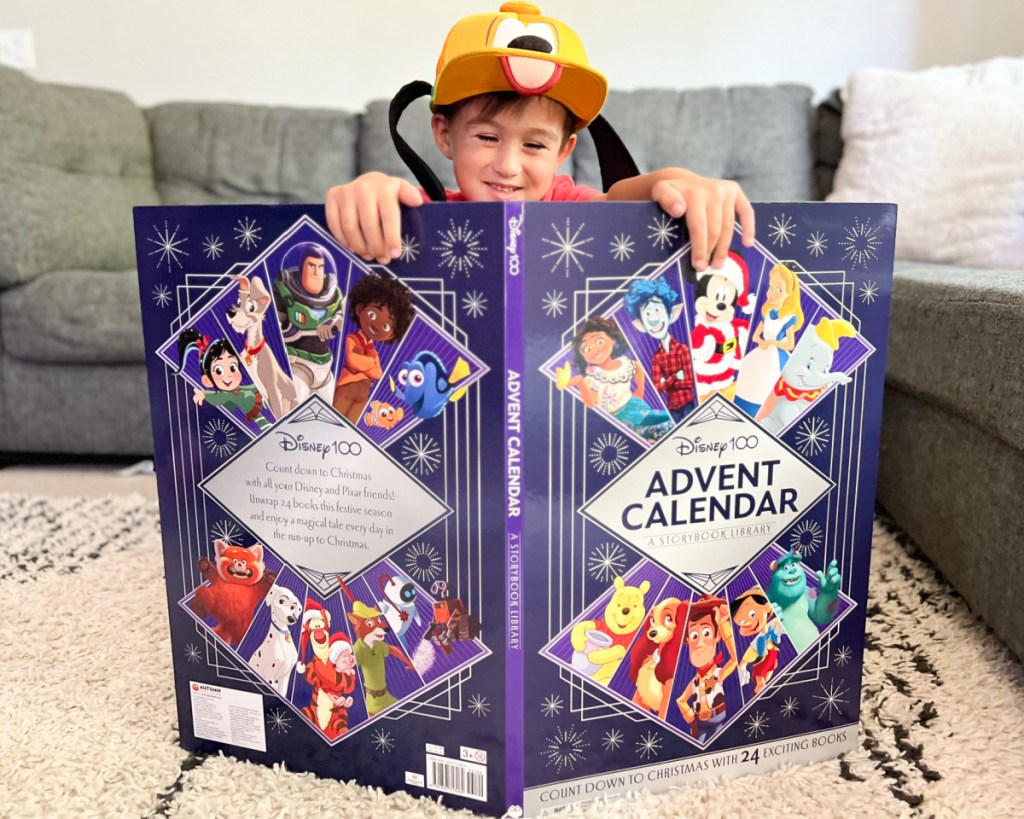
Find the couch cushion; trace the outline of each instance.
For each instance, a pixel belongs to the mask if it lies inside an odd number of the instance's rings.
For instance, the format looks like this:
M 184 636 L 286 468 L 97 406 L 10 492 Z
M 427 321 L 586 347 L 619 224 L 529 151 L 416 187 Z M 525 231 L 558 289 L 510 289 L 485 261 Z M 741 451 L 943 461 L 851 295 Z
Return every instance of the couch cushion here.
M 218 103 L 167 103 L 146 110 L 152 133 L 156 180 L 163 204 L 199 204 L 321 202 L 328 187 L 348 181 L 355 175 L 355 157 L 359 115 L 339 111 Z
M 737 180 L 751 200 L 806 200 L 812 196 L 812 164 L 810 140 L 812 89 L 803 86 L 781 85 L 682 90 L 610 91 L 603 113 L 631 152 L 642 173 L 677 165 L 707 176 Z M 600 175 L 592 141 L 587 133 L 582 131 L 575 155 L 575 181 L 601 188 Z
M 1019 348 L 1024 318 L 1024 278 L 1019 270 L 989 270 L 897 261 L 895 268 L 886 381 L 892 386 L 940 406 L 1012 445 L 1019 450 L 1024 450 L 1024 364 Z
M 132 206 L 158 204 L 153 178 L 148 130 L 143 114 L 125 95 L 101 90 L 40 83 L 15 70 L 0 67 L 0 285 L 7 286 L 53 270 L 70 268 L 123 270 L 134 263 Z
M 388 114 L 390 102 L 386 100 L 376 100 L 369 103 L 362 121 L 358 152 L 359 173 L 377 171 L 404 178 L 413 183 L 418 184 L 395 150 L 390 134 Z M 455 181 L 451 163 L 440 152 L 434 142 L 430 125 L 431 115 L 426 97 L 411 103 L 402 116 L 400 133 L 418 155 L 425 160 L 446 188 L 455 188 Z
M 0 333 L 5 354 L 21 361 L 30 363 L 105 364 L 141 363 L 145 361 L 141 327 L 138 277 L 135 269 L 121 272 L 71 270 L 47 273 L 26 284 L 0 293 Z

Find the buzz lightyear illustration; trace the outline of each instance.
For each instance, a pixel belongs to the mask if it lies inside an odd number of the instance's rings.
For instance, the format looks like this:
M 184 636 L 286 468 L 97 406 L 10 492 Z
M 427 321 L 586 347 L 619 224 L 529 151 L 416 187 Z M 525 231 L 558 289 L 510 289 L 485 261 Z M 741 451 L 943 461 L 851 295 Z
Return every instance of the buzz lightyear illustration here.
M 333 352 L 330 342 L 340 330 L 344 317 L 342 309 L 343 295 L 338 285 L 334 259 L 326 249 L 313 242 L 305 242 L 290 248 L 285 255 L 281 271 L 274 288 L 274 300 L 293 377 L 297 404 L 315 392 L 328 403 L 332 401 L 335 387 Z

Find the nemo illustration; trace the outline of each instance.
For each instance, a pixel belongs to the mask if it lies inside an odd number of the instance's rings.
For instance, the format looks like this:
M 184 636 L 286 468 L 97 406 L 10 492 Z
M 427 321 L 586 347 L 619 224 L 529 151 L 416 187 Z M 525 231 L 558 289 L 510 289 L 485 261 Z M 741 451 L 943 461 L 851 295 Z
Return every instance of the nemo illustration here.
M 390 430 L 403 420 L 405 413 L 402 408 L 397 408 L 386 402 L 376 400 L 371 402 L 369 411 L 364 415 L 363 420 L 366 425 L 372 427 L 377 427 Z
M 215 540 L 215 561 L 203 556 L 196 564 L 208 583 L 198 587 L 188 606 L 199 618 L 213 617 L 217 622 L 212 630 L 232 647 L 238 646 L 252 621 L 256 608 L 269 592 L 276 579 L 276 572 L 267 571 L 263 559 L 263 546 L 257 543 L 247 548 L 228 544 L 222 540 Z

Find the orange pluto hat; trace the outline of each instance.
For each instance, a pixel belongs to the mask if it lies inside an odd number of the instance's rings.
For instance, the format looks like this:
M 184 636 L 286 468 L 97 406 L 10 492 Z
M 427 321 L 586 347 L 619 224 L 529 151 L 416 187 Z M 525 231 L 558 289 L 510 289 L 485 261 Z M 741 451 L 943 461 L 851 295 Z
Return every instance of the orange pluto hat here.
M 513 91 L 523 95 L 543 95 L 560 102 L 577 117 L 576 129 L 586 126 L 598 115 L 607 95 L 607 79 L 589 65 L 583 46 L 578 36 L 562 22 L 542 15 L 538 6 L 525 2 L 505 2 L 497 14 L 479 14 L 467 16 L 456 23 L 447 36 L 437 66 L 431 104 L 432 109 L 484 93 L 504 91 Z

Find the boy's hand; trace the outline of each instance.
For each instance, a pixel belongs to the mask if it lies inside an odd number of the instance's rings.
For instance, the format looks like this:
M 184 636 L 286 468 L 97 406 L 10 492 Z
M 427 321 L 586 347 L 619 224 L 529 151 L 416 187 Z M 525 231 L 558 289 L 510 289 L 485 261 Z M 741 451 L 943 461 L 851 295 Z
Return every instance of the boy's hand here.
M 417 206 L 423 204 L 423 196 L 417 188 L 403 179 L 371 171 L 360 176 L 350 183 L 333 187 L 326 193 L 325 214 L 328 226 L 339 243 L 367 261 L 375 260 L 383 264 L 398 258 L 401 252 L 401 232 L 400 205 Z
M 651 199 L 659 204 L 673 218 L 685 217 L 692 244 L 691 257 L 694 268 L 700 272 L 706 268 L 710 259 L 713 268 L 722 268 L 732 239 L 736 217 L 738 217 L 742 228 L 742 244 L 748 248 L 753 244 L 755 229 L 754 209 L 738 184 L 733 181 L 707 178 L 682 169 L 673 169 L 669 178 L 663 177 L 651 187 Z

